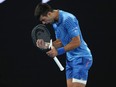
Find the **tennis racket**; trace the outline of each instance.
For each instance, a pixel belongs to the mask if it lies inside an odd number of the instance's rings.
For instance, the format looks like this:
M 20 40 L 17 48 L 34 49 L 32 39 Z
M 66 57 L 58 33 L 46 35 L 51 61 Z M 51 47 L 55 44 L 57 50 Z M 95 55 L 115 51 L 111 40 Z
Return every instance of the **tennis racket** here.
M 46 52 L 51 49 L 52 49 L 52 41 L 50 33 L 46 27 L 46 26 L 42 24 L 39 24 L 33 28 L 31 33 L 32 39 L 33 42 L 35 46 L 36 46 L 42 51 Z M 65 70 L 64 69 L 64 68 L 60 62 L 57 57 L 55 57 L 53 58 L 56 63 L 61 71 Z M 36 44 L 37 41 L 41 42 L 40 43 L 40 44 L 38 47 Z

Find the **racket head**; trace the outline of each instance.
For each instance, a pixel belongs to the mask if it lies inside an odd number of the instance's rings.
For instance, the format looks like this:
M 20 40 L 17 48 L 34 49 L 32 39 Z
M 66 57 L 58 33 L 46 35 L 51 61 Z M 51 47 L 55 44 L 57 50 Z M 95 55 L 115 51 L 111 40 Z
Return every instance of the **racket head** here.
M 50 32 L 49 31 L 45 25 L 43 24 L 39 24 L 35 26 L 32 30 L 31 34 L 32 40 L 34 45 L 36 46 L 36 41 L 39 39 L 43 39 L 45 41 L 43 42 L 48 42 L 49 44 L 51 37 Z M 40 49 L 39 47 L 40 50 L 47 51 L 49 49 Z

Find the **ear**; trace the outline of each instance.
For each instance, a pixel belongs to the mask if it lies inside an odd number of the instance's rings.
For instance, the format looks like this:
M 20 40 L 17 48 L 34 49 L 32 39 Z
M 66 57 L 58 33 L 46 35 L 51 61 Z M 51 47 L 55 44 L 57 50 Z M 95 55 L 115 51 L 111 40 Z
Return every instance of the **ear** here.
M 47 16 L 50 16 L 51 14 L 51 12 L 49 12 L 48 11 Z

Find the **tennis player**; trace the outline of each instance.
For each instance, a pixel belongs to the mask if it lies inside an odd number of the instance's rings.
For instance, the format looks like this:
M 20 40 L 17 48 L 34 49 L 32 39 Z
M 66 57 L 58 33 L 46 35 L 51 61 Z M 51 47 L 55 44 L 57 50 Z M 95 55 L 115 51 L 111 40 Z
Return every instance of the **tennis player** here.
M 66 73 L 67 87 L 85 87 L 87 83 L 88 75 L 90 69 L 92 65 L 92 56 L 91 52 L 83 38 L 79 25 L 79 23 L 76 17 L 72 14 L 68 12 L 62 10 L 56 9 L 52 9 L 51 6 L 45 3 L 40 3 L 36 6 L 35 11 L 34 15 L 38 18 L 39 22 L 40 21 L 44 24 L 52 24 L 55 31 L 56 39 L 53 43 L 53 49 L 47 52 L 47 55 L 51 57 L 54 57 L 66 53 Z M 37 41 L 37 46 L 41 46 L 41 42 Z

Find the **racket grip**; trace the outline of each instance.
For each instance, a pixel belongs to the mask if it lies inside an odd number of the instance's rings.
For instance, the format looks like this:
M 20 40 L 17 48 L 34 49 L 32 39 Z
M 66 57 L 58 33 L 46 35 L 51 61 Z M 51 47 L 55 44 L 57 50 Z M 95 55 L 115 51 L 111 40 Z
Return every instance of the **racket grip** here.
M 62 71 L 64 70 L 64 68 L 60 62 L 57 57 L 55 57 L 53 58 L 56 63 L 58 66 L 61 72 Z

